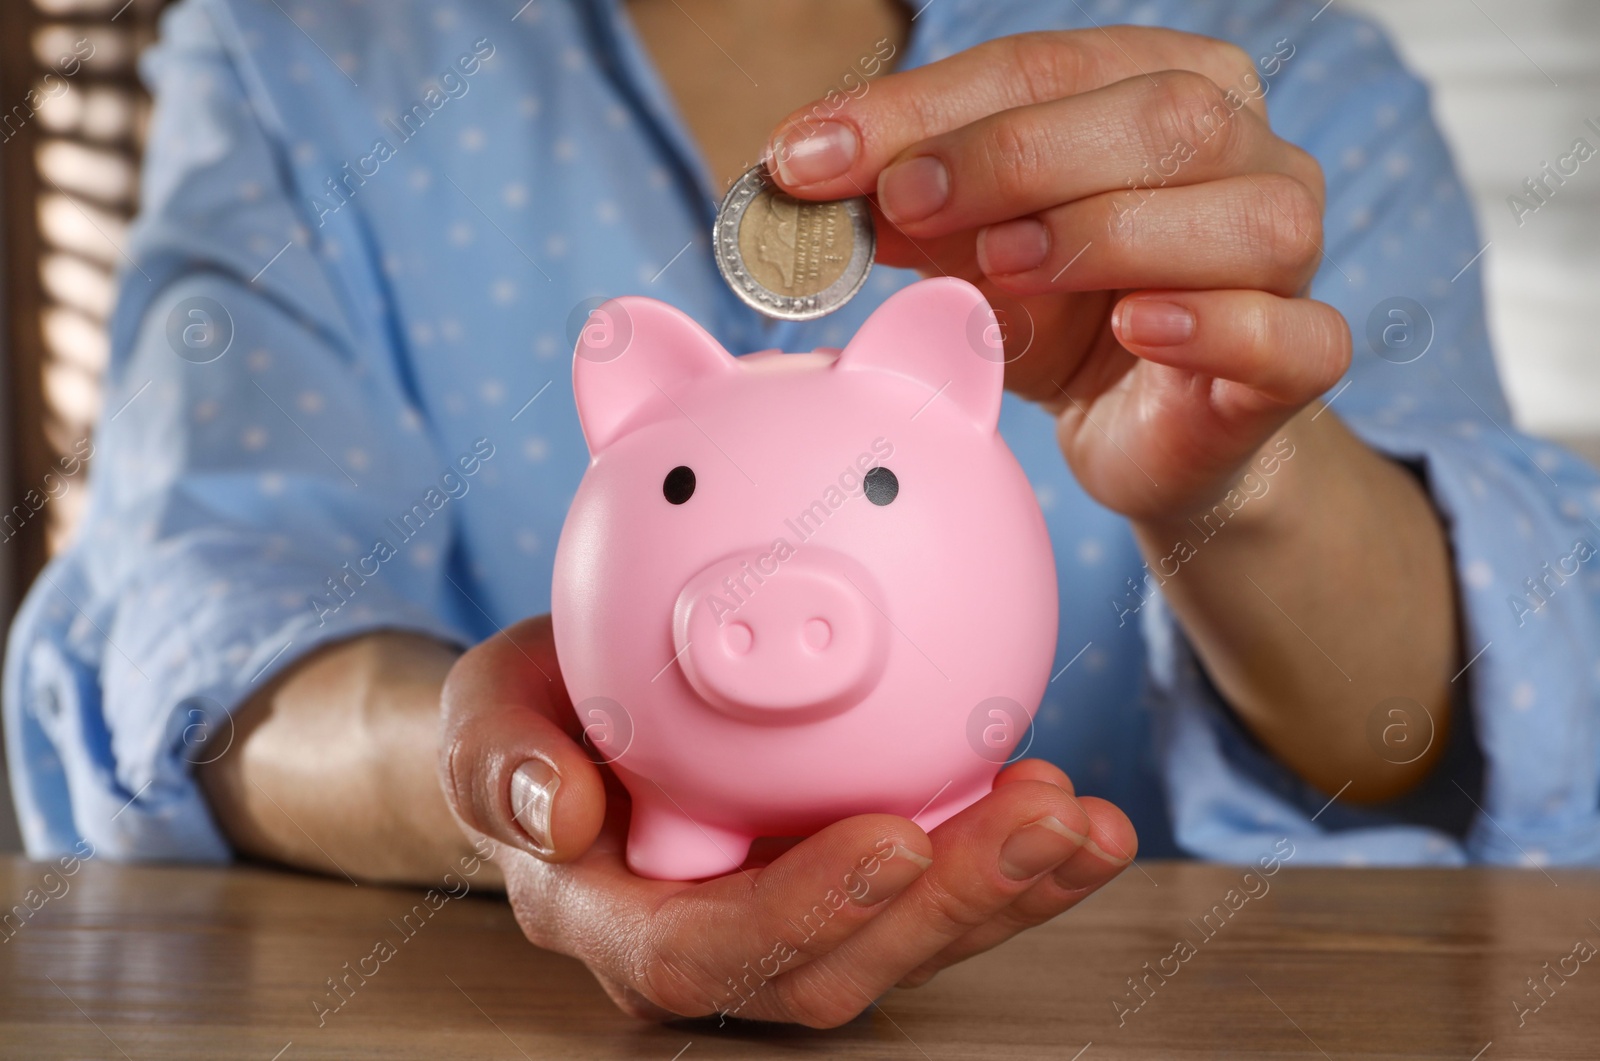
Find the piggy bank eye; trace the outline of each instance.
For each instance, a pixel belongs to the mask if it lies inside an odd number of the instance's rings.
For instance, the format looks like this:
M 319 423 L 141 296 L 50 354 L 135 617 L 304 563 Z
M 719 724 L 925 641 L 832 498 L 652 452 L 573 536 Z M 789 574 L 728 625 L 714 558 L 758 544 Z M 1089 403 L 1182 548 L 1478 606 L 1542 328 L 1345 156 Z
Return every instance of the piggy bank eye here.
M 889 505 L 898 496 L 899 484 L 896 475 L 888 468 L 880 466 L 869 469 L 864 478 L 864 489 L 867 499 L 872 503 L 879 506 Z
M 668 473 L 663 483 L 663 495 L 672 505 L 682 505 L 692 497 L 696 486 L 696 477 L 692 469 L 686 466 L 677 466 Z

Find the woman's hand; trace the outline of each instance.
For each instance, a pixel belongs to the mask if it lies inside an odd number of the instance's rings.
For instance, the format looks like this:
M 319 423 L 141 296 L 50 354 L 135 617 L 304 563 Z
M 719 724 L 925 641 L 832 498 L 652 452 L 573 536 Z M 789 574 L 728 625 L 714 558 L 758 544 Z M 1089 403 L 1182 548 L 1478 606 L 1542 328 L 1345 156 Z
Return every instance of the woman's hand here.
M 995 302 L 1007 334 L 1008 386 L 1057 415 L 1061 446 L 1081 485 L 1101 503 L 1138 521 L 1177 521 L 1216 502 L 1275 431 L 1344 373 L 1350 358 L 1349 330 L 1335 309 L 1302 297 L 1321 259 L 1322 175 L 1314 159 L 1269 129 L 1255 60 L 1233 45 L 1167 29 L 1116 28 L 1031 34 L 992 41 L 929 66 L 879 79 L 859 98 L 797 111 L 777 131 L 770 149 L 779 182 L 796 196 L 821 200 L 870 193 L 878 216 L 880 262 L 972 280 Z M 1262 66 L 1275 71 L 1293 50 L 1286 41 Z
M 1351 360 L 1349 328 L 1335 309 L 1303 297 L 1321 261 L 1324 184 L 1314 159 L 1273 134 L 1265 119 L 1266 86 L 1251 56 L 1226 43 L 1163 29 L 1115 28 L 1001 38 L 921 69 L 883 77 L 857 98 L 810 106 L 779 125 L 770 150 L 780 184 L 799 197 L 825 199 L 871 193 L 879 216 L 880 260 L 976 282 L 994 302 L 1006 328 L 1008 386 L 1056 415 L 1060 445 L 1081 486 L 1102 504 L 1129 517 L 1149 571 L 1143 586 L 1114 606 L 1125 623 L 1154 581 L 1218 690 L 1259 739 L 1306 781 L 1352 800 L 1379 802 L 1425 778 L 1446 744 L 1452 675 L 1460 670 L 1451 559 L 1442 524 L 1415 475 L 1366 446 L 1333 415 L 1296 415 L 1344 374 Z M 1366 737 L 1369 716 L 1396 695 L 1420 704 L 1433 720 L 1434 742 L 1421 757 L 1399 764 Z M 1272 74 L 1293 57 L 1293 42 L 1283 40 L 1259 67 Z
M 993 793 L 928 834 L 907 819 L 869 814 L 841 821 L 771 859 L 702 883 L 655 881 L 630 874 L 623 857 L 629 806 L 626 790 L 575 741 L 580 729 L 560 679 L 547 616 L 522 622 L 464 655 L 446 680 L 440 768 L 444 791 L 470 838 L 490 837 L 518 920 L 531 942 L 584 960 L 618 1006 L 639 1017 L 726 1015 L 828 1027 L 849 1021 L 892 985 L 916 986 L 942 969 L 1067 910 L 1120 872 L 1135 852 L 1134 830 L 1120 811 L 1102 800 L 1077 798 L 1066 775 L 1039 760 L 1020 761 L 998 776 Z

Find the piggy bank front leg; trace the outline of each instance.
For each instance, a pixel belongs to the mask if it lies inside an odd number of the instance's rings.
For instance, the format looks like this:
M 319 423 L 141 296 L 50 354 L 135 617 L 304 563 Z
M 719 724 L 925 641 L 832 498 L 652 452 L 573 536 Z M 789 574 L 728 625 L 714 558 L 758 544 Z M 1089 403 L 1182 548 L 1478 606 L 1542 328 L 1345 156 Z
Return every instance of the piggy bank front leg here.
M 747 858 L 754 837 L 695 820 L 668 798 L 634 793 L 625 861 L 631 871 L 643 877 L 667 880 L 699 880 L 723 875 L 737 870 Z

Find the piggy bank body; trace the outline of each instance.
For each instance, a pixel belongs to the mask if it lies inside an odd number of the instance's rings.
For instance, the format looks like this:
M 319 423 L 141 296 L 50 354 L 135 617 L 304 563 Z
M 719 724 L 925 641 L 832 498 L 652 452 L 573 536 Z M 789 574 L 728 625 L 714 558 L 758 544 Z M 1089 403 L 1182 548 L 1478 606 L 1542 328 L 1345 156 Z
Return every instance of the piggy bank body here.
M 1047 683 L 1057 632 L 1057 581 L 1046 529 L 1029 482 L 997 431 L 1004 361 L 992 312 L 977 290 L 961 280 L 935 278 L 907 287 L 873 314 L 845 349 L 732 356 L 681 311 L 650 299 L 617 298 L 592 314 L 574 360 L 575 399 L 593 459 L 568 515 L 556 554 L 551 613 L 560 668 L 586 739 L 617 773 L 633 797 L 626 861 L 636 874 L 663 879 L 697 879 L 736 870 L 756 836 L 804 836 L 849 815 L 879 811 L 909 817 L 928 829 L 980 798 L 1031 720 Z

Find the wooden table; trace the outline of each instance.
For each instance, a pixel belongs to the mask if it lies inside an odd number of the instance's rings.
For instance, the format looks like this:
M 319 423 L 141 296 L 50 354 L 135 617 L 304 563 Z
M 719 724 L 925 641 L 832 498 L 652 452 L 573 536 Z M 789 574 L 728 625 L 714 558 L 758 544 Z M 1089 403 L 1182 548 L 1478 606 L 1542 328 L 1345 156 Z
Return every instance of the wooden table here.
M 1397 871 L 1285 868 L 1268 880 L 1243 881 L 1240 867 L 1143 862 L 1076 911 L 911 991 L 893 991 L 851 1025 L 831 1032 L 706 1020 L 655 1027 L 617 1014 L 580 964 L 526 945 L 502 900 L 467 895 L 405 924 L 421 894 L 255 869 L 134 868 L 86 861 L 72 877 L 46 882 L 47 865 L 0 859 L 0 903 L 55 893 L 28 917 L 0 930 L 0 1058 L 280 1058 L 645 1058 L 963 1058 L 1435 1058 L 1439 1059 L 1600 1058 L 1600 962 L 1571 956 L 1600 953 L 1600 874 L 1550 870 Z M 326 982 L 364 959 L 375 973 L 337 997 Z M 1549 976 L 1542 1006 L 1526 981 Z M 381 940 L 393 951 L 385 962 L 371 959 Z

